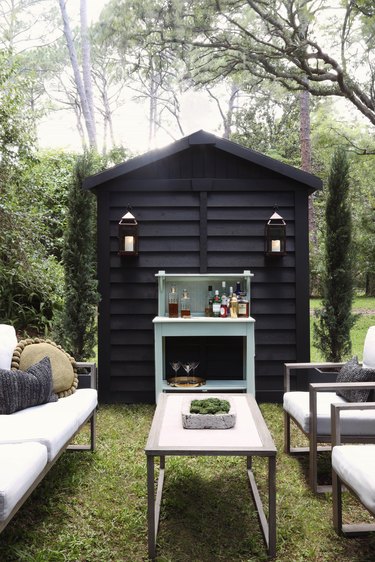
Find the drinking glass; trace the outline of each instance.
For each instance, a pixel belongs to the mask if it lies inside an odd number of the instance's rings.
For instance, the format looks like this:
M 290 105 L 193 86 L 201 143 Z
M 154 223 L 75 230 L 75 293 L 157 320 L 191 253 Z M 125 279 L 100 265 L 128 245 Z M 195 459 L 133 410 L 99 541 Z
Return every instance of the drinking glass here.
M 200 363 L 197 361 L 192 361 L 191 364 L 191 368 L 193 376 L 195 376 L 195 372 L 198 367 Z
M 182 366 L 185 371 L 188 377 L 190 373 L 190 372 L 192 369 L 192 362 L 186 362 L 188 363 L 183 363 Z
M 181 366 L 181 362 L 177 361 L 174 361 L 170 362 L 170 364 L 171 367 L 174 372 L 174 375 L 176 378 L 177 374 L 177 373 Z

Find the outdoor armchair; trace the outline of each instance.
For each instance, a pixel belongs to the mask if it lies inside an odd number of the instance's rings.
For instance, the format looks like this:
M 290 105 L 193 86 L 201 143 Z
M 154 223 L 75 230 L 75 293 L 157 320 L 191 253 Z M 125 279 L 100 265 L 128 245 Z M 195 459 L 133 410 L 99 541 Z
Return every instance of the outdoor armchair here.
M 343 524 L 342 489 L 343 484 L 352 493 L 373 516 L 375 515 L 375 445 L 371 444 L 355 445 L 342 445 L 341 434 L 341 429 L 344 418 L 350 412 L 355 411 L 365 413 L 375 410 L 375 402 L 369 403 L 334 404 L 331 407 L 332 431 L 332 488 L 333 510 L 333 524 L 337 533 L 350 537 L 364 534 L 375 531 L 375 523 Z
M 335 393 L 343 389 L 358 391 L 358 389 L 375 392 L 375 382 L 365 382 L 341 383 L 333 382 L 338 374 L 324 373 L 320 369 L 342 368 L 344 363 L 289 363 L 284 365 L 284 398 L 283 402 L 284 414 L 284 451 L 289 454 L 309 453 L 309 485 L 315 493 L 330 491 L 332 486 L 318 485 L 318 451 L 330 450 L 332 441 L 331 432 L 331 403 L 347 404 L 347 400 Z M 375 442 L 375 410 L 364 413 L 353 410 L 346 414 L 342 425 L 341 438 L 342 442 Z M 296 370 L 296 372 L 308 369 L 319 369 L 317 375 L 320 381 L 327 379 L 330 382 L 312 382 L 306 375 L 305 384 L 306 390 L 298 391 L 291 391 L 291 371 Z M 371 370 L 375 369 L 375 326 L 371 326 L 367 333 L 364 346 L 362 367 Z M 292 420 L 308 439 L 309 447 L 291 447 L 291 424 Z

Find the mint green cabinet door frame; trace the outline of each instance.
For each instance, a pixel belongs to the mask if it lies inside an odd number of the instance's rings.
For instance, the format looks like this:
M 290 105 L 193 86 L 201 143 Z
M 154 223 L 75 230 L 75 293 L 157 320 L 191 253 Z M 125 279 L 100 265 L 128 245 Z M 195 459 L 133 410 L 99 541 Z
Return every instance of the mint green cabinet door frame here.
M 255 322 L 253 318 L 224 319 L 216 318 L 192 318 L 188 319 L 180 318 L 175 319 L 163 317 L 156 317 L 153 321 L 154 325 L 155 345 L 155 397 L 157 403 L 159 394 L 166 391 L 172 392 L 180 390 L 169 386 L 166 379 L 165 342 L 167 337 L 206 336 L 213 337 L 217 336 L 234 337 L 242 336 L 244 341 L 243 350 L 243 380 L 210 380 L 204 385 L 196 389 L 189 389 L 189 392 L 200 391 L 244 391 L 255 395 L 254 356 L 254 326 Z

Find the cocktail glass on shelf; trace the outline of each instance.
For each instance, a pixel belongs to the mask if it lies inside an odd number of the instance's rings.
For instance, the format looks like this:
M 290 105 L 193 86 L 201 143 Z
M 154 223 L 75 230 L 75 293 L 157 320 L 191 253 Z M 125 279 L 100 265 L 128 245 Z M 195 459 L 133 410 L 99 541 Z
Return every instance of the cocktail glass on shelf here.
M 190 375 L 191 370 L 192 372 L 192 362 L 186 362 L 188 363 L 183 363 L 182 366 L 186 373 L 189 378 Z
M 195 369 L 199 366 L 199 362 L 187 362 L 185 363 L 174 361 L 169 363 L 174 372 L 174 376 L 168 379 L 168 384 L 172 387 L 179 387 L 188 388 L 200 386 L 206 382 L 204 380 L 194 376 Z M 182 366 L 187 376 L 177 376 L 177 373 L 181 366 Z
M 192 362 L 191 363 L 191 368 L 193 376 L 195 376 L 195 372 L 198 367 L 200 363 L 198 361 L 194 361 Z
M 170 362 L 170 364 L 171 367 L 174 372 L 174 377 L 178 376 L 177 375 L 177 373 L 181 366 L 181 362 L 177 361 L 174 361 Z
M 197 387 L 195 386 L 200 386 L 203 384 L 205 384 L 205 380 L 199 377 L 195 377 L 195 371 L 197 368 L 199 364 L 199 362 L 195 361 L 189 361 L 191 362 L 182 363 L 182 366 L 185 371 L 187 375 L 186 380 L 186 386 Z

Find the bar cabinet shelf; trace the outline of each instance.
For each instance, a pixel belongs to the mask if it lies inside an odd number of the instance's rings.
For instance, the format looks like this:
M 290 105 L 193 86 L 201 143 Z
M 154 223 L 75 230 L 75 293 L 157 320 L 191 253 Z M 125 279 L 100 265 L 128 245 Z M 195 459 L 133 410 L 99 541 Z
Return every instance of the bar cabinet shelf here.
M 160 271 L 156 274 L 158 281 L 158 315 L 153 319 L 155 344 L 155 385 L 156 403 L 161 392 L 245 392 L 255 394 L 254 357 L 255 353 L 254 340 L 254 328 L 255 320 L 251 317 L 230 318 L 206 317 L 204 311 L 207 299 L 207 290 L 208 284 L 220 290 L 222 281 L 226 281 L 226 287 L 236 287 L 236 282 L 240 281 L 242 289 L 246 292 L 251 307 L 251 279 L 253 275 L 248 269 L 241 273 L 173 274 Z M 197 337 L 199 336 L 220 337 L 243 337 L 243 375 L 241 379 L 231 380 L 223 380 L 217 379 L 209 373 L 205 376 L 206 384 L 195 388 L 178 388 L 170 386 L 167 381 L 166 372 L 166 338 L 179 337 Z M 174 285 L 180 295 L 183 289 L 188 289 L 191 300 L 191 318 L 168 318 L 168 293 Z

